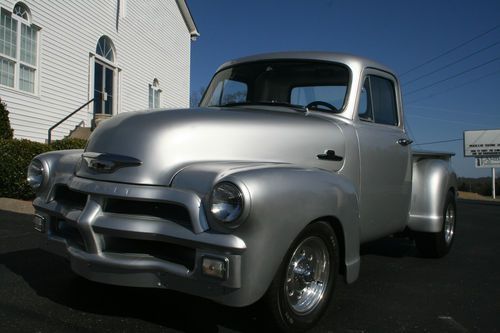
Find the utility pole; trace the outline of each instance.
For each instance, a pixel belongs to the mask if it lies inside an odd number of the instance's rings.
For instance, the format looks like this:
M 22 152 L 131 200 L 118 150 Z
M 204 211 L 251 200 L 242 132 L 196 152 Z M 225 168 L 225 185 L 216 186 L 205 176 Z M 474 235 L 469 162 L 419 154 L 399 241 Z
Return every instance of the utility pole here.
M 496 188 L 495 190 L 496 174 L 495 169 L 493 166 L 492 171 L 492 198 L 495 199 L 496 199 Z

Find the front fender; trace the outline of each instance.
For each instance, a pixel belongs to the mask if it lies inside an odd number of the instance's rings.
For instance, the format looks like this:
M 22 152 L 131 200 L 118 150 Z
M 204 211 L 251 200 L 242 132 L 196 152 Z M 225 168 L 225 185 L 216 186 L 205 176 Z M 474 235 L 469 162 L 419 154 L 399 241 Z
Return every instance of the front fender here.
M 211 163 L 204 166 L 198 165 L 180 172 L 174 180 L 172 186 L 187 186 L 200 192 L 205 191 L 209 192 L 212 186 L 219 181 L 230 181 L 246 188 L 249 197 L 251 209 L 246 220 L 237 228 L 232 233 L 244 240 L 247 246 L 242 263 L 242 288 L 233 296 L 247 300 L 249 304 L 259 299 L 265 293 L 292 243 L 299 233 L 310 223 L 319 219 L 333 219 L 339 222 L 342 230 L 344 242 L 347 282 L 355 281 L 359 273 L 359 216 L 356 192 L 352 183 L 338 174 L 318 169 L 306 169 L 284 164 L 258 164 L 246 165 L 224 164 L 217 166 Z M 205 195 L 205 200 L 209 197 Z
M 51 199 L 51 191 L 56 183 L 67 183 L 67 179 L 74 174 L 76 168 L 81 159 L 83 151 L 82 149 L 71 149 L 69 150 L 63 150 L 46 152 L 36 156 L 34 159 L 37 159 L 41 161 L 47 173 L 44 177 L 47 177 L 46 181 L 41 188 L 37 191 L 36 195 L 44 201 L 46 202 Z

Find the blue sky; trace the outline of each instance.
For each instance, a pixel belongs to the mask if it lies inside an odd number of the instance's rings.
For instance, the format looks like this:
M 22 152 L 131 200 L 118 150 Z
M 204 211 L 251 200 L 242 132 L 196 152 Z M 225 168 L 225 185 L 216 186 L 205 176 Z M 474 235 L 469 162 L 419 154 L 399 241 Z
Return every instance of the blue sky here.
M 251 1 L 231 0 L 187 0 L 201 36 L 192 46 L 191 63 L 191 90 L 195 93 L 207 85 L 218 66 L 228 60 L 257 53 L 280 51 L 312 50 L 346 52 L 371 58 L 388 66 L 400 74 L 402 83 L 408 82 L 403 88 L 405 111 L 413 139 L 418 143 L 460 139 L 464 130 L 487 129 L 500 129 L 500 0 L 450 1 L 423 0 L 417 1 L 283 0 L 257 0 Z M 473 158 L 463 158 L 463 142 L 456 141 L 446 143 L 416 146 L 423 149 L 442 150 L 456 152 L 453 162 L 459 176 L 475 177 L 491 175 L 491 169 L 475 169 Z M 494 30 L 437 60 L 408 73 L 401 75 L 416 66 L 497 26 Z M 437 84 L 434 83 L 454 76 L 456 77 Z M 468 59 L 459 60 L 470 55 Z

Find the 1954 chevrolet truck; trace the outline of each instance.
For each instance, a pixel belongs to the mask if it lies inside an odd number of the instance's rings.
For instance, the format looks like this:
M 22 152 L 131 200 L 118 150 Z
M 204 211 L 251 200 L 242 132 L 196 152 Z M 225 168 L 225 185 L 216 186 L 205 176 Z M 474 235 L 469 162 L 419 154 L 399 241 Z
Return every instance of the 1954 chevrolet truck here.
M 290 331 L 306 330 L 317 321 L 327 306 L 339 274 L 350 283 L 357 279 L 360 268 L 360 244 L 406 230 L 424 256 L 441 257 L 449 251 L 455 237 L 457 178 L 450 165 L 451 154 L 412 151 L 404 124 L 401 95 L 398 80 L 391 70 L 368 59 L 335 53 L 277 53 L 250 57 L 226 63 L 215 74 L 198 108 L 183 110 L 150 110 L 120 114 L 101 124 L 92 134 L 84 151 L 72 150 L 45 153 L 34 158 L 28 170 L 28 181 L 36 191 L 34 225 L 43 234 L 41 248 L 66 257 L 75 273 L 93 281 L 126 286 L 168 288 L 200 296 L 231 306 L 246 306 L 263 298 L 282 329 Z

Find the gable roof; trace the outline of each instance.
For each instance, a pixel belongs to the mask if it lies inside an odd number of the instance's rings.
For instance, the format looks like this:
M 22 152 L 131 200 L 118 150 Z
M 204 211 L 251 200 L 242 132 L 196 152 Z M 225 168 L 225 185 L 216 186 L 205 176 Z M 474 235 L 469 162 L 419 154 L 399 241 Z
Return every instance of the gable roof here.
M 185 0 L 176 0 L 176 2 L 178 6 L 183 17 L 190 34 L 192 40 L 196 40 L 200 35 L 198 31 L 195 23 L 188 6 Z

